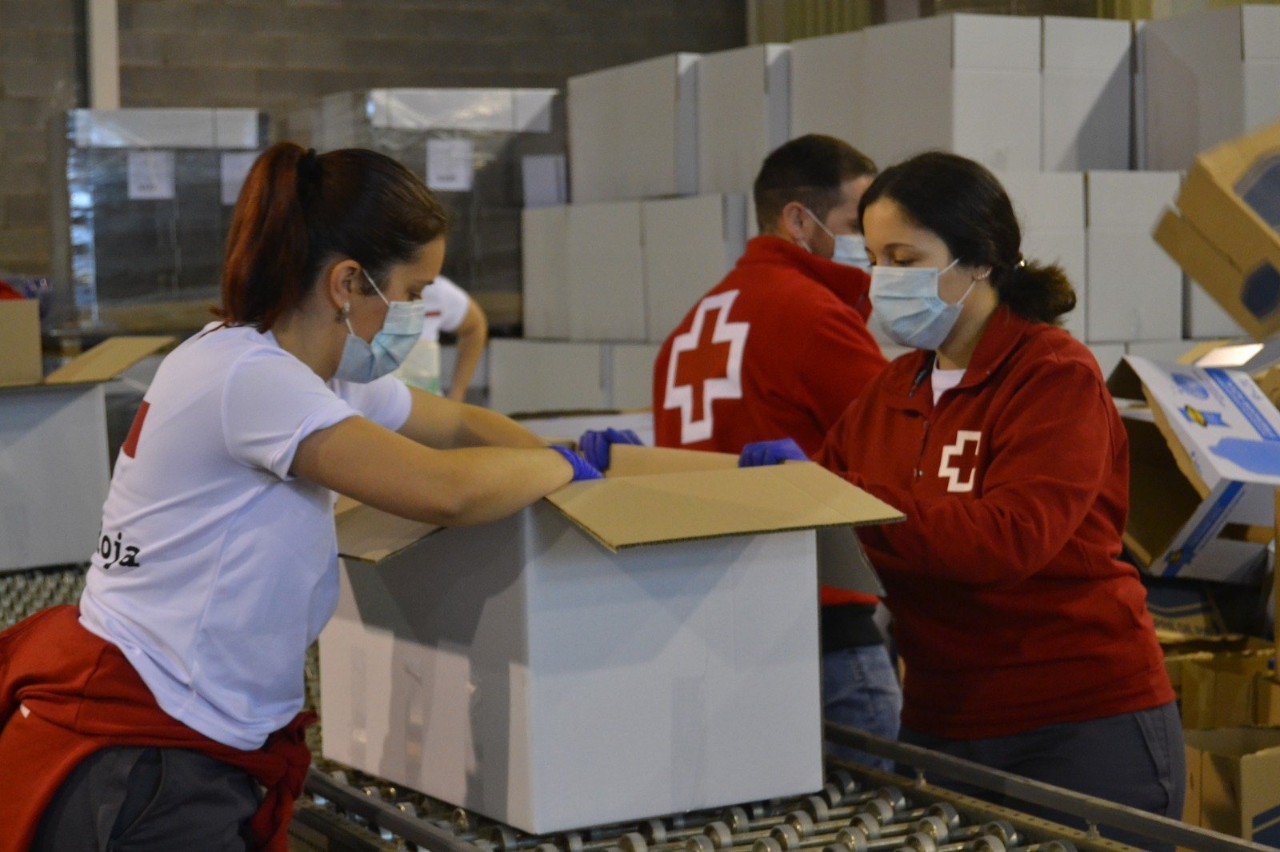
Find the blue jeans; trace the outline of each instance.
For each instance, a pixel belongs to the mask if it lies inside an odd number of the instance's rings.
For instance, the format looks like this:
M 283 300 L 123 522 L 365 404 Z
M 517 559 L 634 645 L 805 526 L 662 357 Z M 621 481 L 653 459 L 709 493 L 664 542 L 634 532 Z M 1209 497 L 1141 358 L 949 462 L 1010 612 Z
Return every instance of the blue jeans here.
M 948 740 L 905 729 L 900 733 L 902 741 L 1028 778 L 1175 819 L 1181 819 L 1185 792 L 1185 752 L 1180 718 L 1176 702 L 1155 708 L 1091 720 L 1051 725 L 1005 737 L 971 740 Z M 941 777 L 930 777 L 930 783 L 1083 830 L 1083 820 Z M 1102 836 L 1148 850 L 1173 850 L 1172 846 L 1162 845 L 1101 825 Z
M 827 652 L 822 656 L 822 696 L 824 717 L 826 721 L 867 732 L 888 739 L 897 740 L 899 730 L 902 695 L 895 669 L 884 644 L 843 648 Z M 893 761 L 841 746 L 826 744 L 826 756 L 858 763 L 887 771 L 893 771 Z

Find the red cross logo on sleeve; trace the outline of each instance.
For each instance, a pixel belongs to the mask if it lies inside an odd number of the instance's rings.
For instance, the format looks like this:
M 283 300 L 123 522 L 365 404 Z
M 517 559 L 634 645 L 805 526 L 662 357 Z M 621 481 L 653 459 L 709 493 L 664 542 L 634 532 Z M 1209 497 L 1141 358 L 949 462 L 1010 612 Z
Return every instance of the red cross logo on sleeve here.
M 674 337 L 668 367 L 664 408 L 681 410 L 681 443 L 688 444 L 710 439 L 713 433 L 712 402 L 717 399 L 737 399 L 742 397 L 741 366 L 750 324 L 745 322 L 730 322 L 728 318 L 730 308 L 739 293 L 735 290 L 707 297 L 698 304 L 689 331 Z
M 939 469 L 939 476 L 948 480 L 947 492 L 970 492 L 974 488 L 976 472 L 977 453 L 981 437 L 981 431 L 957 430 L 955 443 L 943 448 Z M 962 468 L 960 462 L 968 469 L 968 477 L 964 481 L 960 479 Z M 959 463 L 954 466 L 951 462 L 954 458 Z

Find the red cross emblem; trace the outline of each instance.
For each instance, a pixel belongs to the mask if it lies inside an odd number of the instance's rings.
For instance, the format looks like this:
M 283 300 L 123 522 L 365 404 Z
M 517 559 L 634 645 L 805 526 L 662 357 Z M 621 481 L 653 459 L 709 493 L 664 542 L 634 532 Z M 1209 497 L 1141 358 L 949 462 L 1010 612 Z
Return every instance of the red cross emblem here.
M 741 380 L 741 365 L 750 324 L 745 322 L 730 322 L 728 317 L 731 306 L 738 295 L 738 291 L 730 291 L 705 298 L 698 305 L 688 331 L 674 338 L 668 367 L 664 408 L 681 410 L 681 443 L 688 444 L 709 439 L 713 433 L 712 402 L 717 399 L 736 399 L 742 397 Z
M 947 492 L 969 492 L 973 490 L 976 476 L 977 451 L 980 445 L 981 431 L 957 430 L 956 441 L 943 449 L 939 469 L 939 476 L 948 480 Z M 967 479 L 961 481 L 962 465 L 952 463 L 953 458 L 969 470 Z

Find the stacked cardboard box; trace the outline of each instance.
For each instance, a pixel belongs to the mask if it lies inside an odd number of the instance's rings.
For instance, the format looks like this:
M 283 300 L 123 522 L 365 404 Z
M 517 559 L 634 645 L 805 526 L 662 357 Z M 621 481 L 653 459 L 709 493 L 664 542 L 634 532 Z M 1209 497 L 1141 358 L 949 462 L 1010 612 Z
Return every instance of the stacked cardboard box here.
M 209 320 L 208 305 L 217 303 L 223 255 L 231 211 L 248 168 L 267 141 L 267 116 L 251 109 L 72 109 L 53 125 L 53 146 L 61 155 L 53 170 L 54 270 L 59 306 L 73 306 L 78 324 L 112 329 L 193 331 Z
M 0 572 L 86 562 L 99 543 L 97 538 L 110 475 L 104 384 L 135 362 L 173 342 L 172 338 L 161 336 L 111 338 L 48 375 L 43 375 L 38 307 L 35 300 L 0 301 L 0 336 L 6 356 L 0 360 Z
M 544 164 L 564 159 L 563 106 L 555 89 L 466 89 L 390 88 L 336 93 L 322 98 L 312 118 L 312 140 L 319 151 L 352 146 L 371 148 L 393 157 L 422 177 L 453 214 L 443 273 L 464 288 L 484 308 L 495 331 L 519 325 L 521 295 L 521 210 L 528 204 L 562 201 L 565 196 L 563 168 L 544 170 Z

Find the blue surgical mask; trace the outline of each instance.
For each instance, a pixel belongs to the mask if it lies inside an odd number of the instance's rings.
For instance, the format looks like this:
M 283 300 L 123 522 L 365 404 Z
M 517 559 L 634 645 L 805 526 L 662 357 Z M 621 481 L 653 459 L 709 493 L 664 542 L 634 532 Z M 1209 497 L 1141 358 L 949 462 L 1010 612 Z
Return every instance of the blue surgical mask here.
M 870 299 L 873 307 L 872 316 L 886 335 L 898 345 L 927 350 L 936 349 L 944 341 L 955 325 L 965 300 L 974 287 L 975 280 L 956 303 L 950 305 L 939 296 L 938 284 L 940 275 L 956 265 L 958 258 L 945 268 L 895 267 L 875 265 L 871 271 Z
M 419 339 L 424 323 L 424 313 L 421 304 L 408 301 L 388 301 L 368 273 L 361 271 L 379 296 L 389 308 L 382 327 L 369 343 L 355 334 L 348 317 L 346 321 L 349 333 L 344 342 L 343 352 L 334 378 L 360 383 L 367 383 L 395 371 Z
M 825 226 L 821 220 L 805 206 L 805 211 L 824 232 L 833 239 L 834 249 L 831 261 L 853 267 L 869 272 L 871 268 L 870 260 L 866 250 L 864 237 L 859 234 L 846 234 L 836 235 Z

